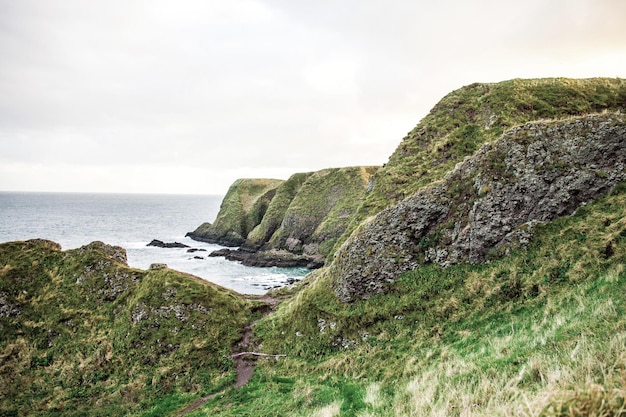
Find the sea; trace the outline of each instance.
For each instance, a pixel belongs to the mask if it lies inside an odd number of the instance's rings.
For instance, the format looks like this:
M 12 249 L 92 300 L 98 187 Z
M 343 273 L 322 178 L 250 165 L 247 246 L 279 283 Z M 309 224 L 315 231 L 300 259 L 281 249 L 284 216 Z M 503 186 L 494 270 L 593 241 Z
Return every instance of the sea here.
M 192 274 L 206 280 L 244 294 L 262 295 L 272 288 L 283 286 L 302 278 L 309 272 L 306 268 L 266 268 L 250 267 L 219 257 L 209 257 L 208 254 L 222 246 L 195 241 L 185 236 L 187 232 L 195 230 L 201 223 L 215 221 L 223 196 L 207 195 L 110 194 L 92 193 L 62 193 L 0 192 L 0 243 L 38 238 L 48 239 L 60 244 L 64 250 L 77 248 L 94 241 L 98 241 L 126 248 L 129 267 L 148 269 L 152 263 L 166 263 L 169 268 Z M 163 248 L 146 245 L 155 239 L 168 243 L 179 242 L 200 251 L 188 252 L 188 248 Z

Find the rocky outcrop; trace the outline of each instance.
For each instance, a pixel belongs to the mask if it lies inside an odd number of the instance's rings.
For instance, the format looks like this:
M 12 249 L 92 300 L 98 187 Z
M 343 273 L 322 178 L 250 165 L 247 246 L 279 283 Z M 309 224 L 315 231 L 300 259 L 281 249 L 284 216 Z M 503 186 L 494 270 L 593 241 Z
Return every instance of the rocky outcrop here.
M 277 250 L 273 249 L 261 251 L 256 251 L 243 247 L 236 250 L 224 248 L 212 252 L 209 257 L 224 257 L 228 260 L 234 261 L 238 261 L 247 266 L 264 267 L 306 267 L 310 269 L 315 269 L 323 266 L 323 261 L 315 259 L 311 256 L 295 254 L 285 250 Z
M 617 182 L 626 180 L 626 118 L 619 114 L 602 114 L 549 122 L 535 122 L 511 129 L 493 143 L 486 143 L 472 156 L 460 163 L 439 182 L 423 188 L 400 203 L 386 209 L 359 227 L 337 252 L 330 271 L 336 282 L 336 293 L 344 302 L 367 297 L 384 290 L 386 283 L 393 281 L 402 273 L 430 263 L 436 263 L 445 266 L 462 262 L 478 263 L 507 252 L 510 247 L 527 244 L 533 224 L 573 213 L 579 207 L 609 192 Z
M 238 246 L 244 243 L 249 232 L 255 228 L 262 220 L 269 205 L 275 194 L 277 188 L 285 181 L 274 179 L 238 179 L 232 184 L 222 202 L 220 210 L 214 223 L 204 223 L 192 232 L 187 233 L 187 236 L 195 240 L 227 246 Z
M 273 191 L 261 218 L 254 228 L 250 229 L 244 240 L 237 239 L 237 246 L 243 246 L 239 251 L 217 251 L 213 256 L 225 256 L 229 259 L 241 261 L 247 265 L 262 266 L 307 266 L 311 268 L 322 266 L 325 259 L 332 251 L 337 240 L 347 228 L 353 216 L 365 196 L 371 176 L 379 167 L 349 167 L 326 169 L 309 173 L 298 173 L 283 182 Z M 229 206 L 226 202 L 233 199 L 227 194 L 218 217 L 222 224 L 231 224 L 234 229 L 242 222 L 234 222 L 229 213 Z M 240 236 L 238 231 L 230 229 L 220 229 L 220 235 L 229 237 L 229 242 L 233 241 L 232 236 Z M 194 239 L 204 240 L 206 235 L 198 232 L 202 227 L 188 235 Z M 228 246 L 223 239 L 212 241 Z M 231 195 L 237 181 L 229 191 Z
M 64 252 L 57 243 L 38 239 L 21 242 L 0 243 L 0 355 L 2 362 L 0 377 L 0 415 L 50 415 L 50 404 L 60 404 L 52 414 L 88 415 L 97 409 L 97 415 L 129 415 L 147 404 L 155 404 L 165 395 L 188 395 L 201 392 L 208 386 L 217 389 L 232 384 L 231 379 L 235 364 L 228 356 L 241 333 L 252 321 L 251 302 L 242 296 L 196 277 L 169 269 L 164 265 L 153 265 L 148 272 L 125 265 L 125 253 L 122 248 L 97 242 Z M 143 388 L 151 385 L 158 386 L 158 391 Z M 168 369 L 157 376 L 154 369 Z
M 149 243 L 148 242 L 147 246 L 153 246 L 161 248 L 189 248 L 189 246 L 185 244 L 178 242 L 164 242 L 160 240 L 154 239 Z
M 439 180 L 459 162 L 475 153 L 484 143 L 496 141 L 505 131 L 536 120 L 552 120 L 610 111 L 623 111 L 626 107 L 626 80 L 617 78 L 597 78 L 583 79 L 547 78 L 543 79 L 516 79 L 495 83 L 474 83 L 453 91 L 441 99 L 432 109 L 402 140 L 383 168 L 373 175 L 371 189 L 357 213 L 352 224 L 340 241 L 347 239 L 355 227 L 366 219 L 414 194 L 423 187 Z

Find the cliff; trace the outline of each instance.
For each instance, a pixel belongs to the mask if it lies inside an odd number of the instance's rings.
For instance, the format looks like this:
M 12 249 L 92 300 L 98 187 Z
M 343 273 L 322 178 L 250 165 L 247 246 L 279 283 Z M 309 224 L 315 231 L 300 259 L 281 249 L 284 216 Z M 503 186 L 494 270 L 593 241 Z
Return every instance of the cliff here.
M 512 128 L 532 121 L 559 119 L 607 111 L 618 111 L 626 107 L 626 80 L 617 78 L 570 79 L 564 78 L 548 78 L 544 79 L 516 79 L 495 83 L 475 83 L 458 89 L 443 97 L 431 110 L 402 140 L 383 168 L 372 177 L 372 187 L 342 241 L 365 219 L 417 192 L 421 188 L 440 179 L 466 157 L 475 153 L 484 143 L 496 140 L 505 132 Z
M 570 148 L 583 146 L 576 138 L 587 138 L 590 131 L 583 127 L 576 131 L 575 126 L 593 124 L 587 129 L 598 129 L 599 119 L 568 121 L 572 117 L 611 111 L 621 112 L 626 106 L 626 80 L 601 78 L 577 80 L 559 79 L 515 80 L 492 84 L 476 83 L 457 90 L 444 97 L 431 111 L 402 141 L 385 166 L 372 177 L 372 187 L 339 243 L 347 243 L 331 269 L 337 283 L 337 295 L 346 300 L 380 291 L 386 282 L 395 279 L 400 271 L 407 271 L 434 260 L 445 265 L 451 262 L 484 260 L 484 253 L 496 248 L 498 241 L 485 242 L 480 254 L 466 255 L 459 245 L 450 248 L 443 237 L 461 233 L 458 227 L 475 227 L 474 222 L 461 221 L 448 213 L 452 210 L 469 216 L 475 190 L 472 180 L 458 181 L 458 171 L 478 162 L 462 162 L 467 158 L 479 158 L 490 149 L 483 144 L 500 141 L 504 134 L 507 138 L 487 158 L 494 161 L 490 174 L 493 178 L 510 178 L 509 169 L 516 169 L 515 164 L 524 165 L 536 170 L 535 175 L 524 180 L 550 183 L 560 171 L 564 187 L 585 188 L 584 182 L 591 180 L 575 177 L 553 167 L 560 167 L 574 170 L 587 166 L 603 166 L 600 153 Z M 562 195 L 556 196 L 553 205 L 567 204 L 566 208 L 556 209 L 557 215 L 569 214 L 580 204 L 609 191 L 618 179 L 610 177 L 599 178 L 600 192 L 571 201 Z M 527 153 L 517 155 L 518 162 L 512 162 L 507 145 L 516 134 L 525 135 L 527 129 L 538 131 L 540 145 L 531 145 Z M 561 148 L 536 156 L 534 149 L 552 141 L 553 134 L 555 140 L 562 142 Z M 519 225 L 501 223 L 491 227 L 500 239 Z M 503 201 L 501 207 L 494 205 L 489 215 L 498 218 L 512 215 Z M 576 162 L 559 159 L 558 152 L 584 152 Z M 422 211 L 410 202 L 432 199 L 431 210 Z M 480 193 L 502 187 L 496 179 L 493 184 L 485 184 Z M 445 187 L 447 194 L 461 193 L 467 201 L 446 197 L 441 187 Z M 538 191 L 536 185 L 519 183 L 519 187 L 527 187 L 527 195 Z M 462 229 L 469 239 L 475 237 L 476 229 Z M 617 151 L 623 144 L 616 130 L 614 139 Z M 602 148 L 604 138 L 594 137 L 596 147 Z M 608 170 L 619 177 L 620 165 Z M 482 168 L 473 166 L 471 175 L 476 175 Z M 380 226 L 380 233 L 370 235 L 370 230 Z M 457 181 L 452 192 L 446 182 Z M 367 267 L 351 268 L 364 260 Z M 532 224 L 529 216 L 517 220 Z M 621 118 L 617 114 L 612 120 L 619 125 Z M 516 181 L 524 181 L 523 175 L 517 173 Z M 519 139 L 518 143 L 531 143 L 530 139 Z M 434 200 L 438 200 L 440 208 L 435 210 Z M 517 126 L 529 124 L 520 131 Z M 546 200 L 529 204 L 544 204 Z M 388 268 L 391 262 L 399 266 Z M 426 220 L 419 216 L 432 216 Z M 376 215 L 379 220 L 370 221 Z M 387 222 L 381 219 L 389 215 Z M 377 279 L 367 280 L 374 275 Z
M 255 227 L 245 229 L 241 227 L 240 215 L 233 216 L 232 201 L 238 202 L 240 197 L 233 199 L 233 195 L 242 196 L 248 193 L 241 190 L 242 180 L 237 180 L 230 188 L 214 224 L 209 226 L 204 225 L 188 235 L 194 239 L 212 241 L 222 244 L 236 242 L 243 247 L 237 251 L 224 250 L 216 253 L 249 265 L 266 266 L 308 266 L 312 268 L 321 266 L 332 250 L 339 237 L 344 233 L 365 196 L 371 176 L 379 167 L 348 167 L 326 169 L 315 172 L 295 174 L 272 190 L 263 194 L 263 210 L 256 210 L 254 219 L 256 223 Z M 228 239 L 212 239 L 216 235 L 227 236 Z M 216 225 L 219 225 L 219 233 L 215 233 Z
M 218 244 L 226 246 L 239 246 L 244 242 L 249 232 L 259 224 L 263 218 L 270 202 L 273 198 L 277 189 L 284 181 L 273 179 L 238 179 L 232 184 L 223 200 L 218 214 L 214 223 L 205 223 L 186 235 L 195 240 Z
M 399 277 L 401 273 L 432 263 L 444 266 L 463 262 L 480 263 L 505 253 L 512 247 L 529 243 L 534 226 L 572 213 L 582 206 L 610 192 L 617 183 L 626 179 L 626 118 L 619 113 L 585 116 L 557 121 L 531 123 L 506 131 L 498 141 L 485 144 L 472 156 L 460 163 L 440 181 L 423 188 L 400 203 L 385 209 L 357 230 L 337 252 L 330 271 L 337 281 L 337 294 L 344 301 L 371 296 Z

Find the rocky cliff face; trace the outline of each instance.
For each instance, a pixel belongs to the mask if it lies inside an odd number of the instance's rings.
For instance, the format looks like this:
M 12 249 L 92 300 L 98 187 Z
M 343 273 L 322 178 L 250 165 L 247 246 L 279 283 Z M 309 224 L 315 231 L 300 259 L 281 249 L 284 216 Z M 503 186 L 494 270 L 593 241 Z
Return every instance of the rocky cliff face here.
M 458 164 L 440 181 L 424 188 L 401 202 L 384 210 L 359 228 L 337 252 L 330 271 L 336 281 L 337 295 L 345 301 L 368 297 L 383 290 L 386 283 L 395 280 L 401 273 L 429 263 L 437 263 L 444 266 L 461 262 L 481 262 L 505 252 L 512 246 L 522 245 L 528 242 L 533 224 L 548 221 L 573 212 L 579 207 L 609 192 L 616 183 L 626 179 L 626 118 L 620 114 L 588 115 L 559 121 L 531 123 L 506 131 L 498 141 L 485 144 L 471 157 Z
M 379 167 L 350 167 L 325 169 L 315 172 L 295 174 L 286 181 L 282 182 L 275 188 L 261 195 L 265 210 L 256 210 L 255 225 L 252 229 L 240 227 L 242 221 L 233 218 L 230 202 L 234 200 L 233 195 L 241 195 L 239 180 L 230 188 L 214 225 L 202 226 L 188 235 L 194 239 L 211 241 L 223 244 L 232 243 L 243 246 L 240 251 L 220 251 L 218 255 L 225 255 L 229 259 L 242 261 L 247 265 L 268 266 L 294 266 L 299 265 L 313 267 L 321 266 L 337 240 L 345 231 L 354 214 L 364 198 L 371 176 Z M 214 239 L 214 235 L 219 235 L 221 239 Z
M 223 200 L 218 214 L 214 223 L 204 223 L 195 230 L 186 234 L 193 239 L 228 246 L 238 246 L 244 243 L 249 232 L 255 228 L 262 220 L 269 205 L 275 194 L 277 189 L 284 181 L 273 179 L 238 179 L 232 184 Z

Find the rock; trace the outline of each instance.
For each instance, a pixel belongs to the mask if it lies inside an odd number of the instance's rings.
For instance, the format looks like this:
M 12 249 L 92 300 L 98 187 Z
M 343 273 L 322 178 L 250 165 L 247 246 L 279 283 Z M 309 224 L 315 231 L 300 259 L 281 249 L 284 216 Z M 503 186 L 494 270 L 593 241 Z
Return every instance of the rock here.
M 423 188 L 400 203 L 383 210 L 370 221 L 361 225 L 337 252 L 330 270 L 337 284 L 337 296 L 344 301 L 350 301 L 383 291 L 386 284 L 393 281 L 402 273 L 430 263 L 446 266 L 462 262 L 479 263 L 506 253 L 512 247 L 522 246 L 529 241 L 533 225 L 539 222 L 548 222 L 560 216 L 572 214 L 576 209 L 608 193 L 618 182 L 626 179 L 626 118 L 618 113 L 586 116 L 558 121 L 531 123 L 509 130 L 497 142 L 484 144 L 472 157 L 466 159 L 446 175 L 442 182 Z
M 154 239 L 146 246 L 153 246 L 163 248 L 189 248 L 189 246 L 185 244 L 178 242 L 168 243 L 155 239 Z
M 116 261 L 127 265 L 127 254 L 125 249 L 119 246 L 114 246 L 104 243 L 100 241 L 95 241 L 78 249 L 81 252 L 85 252 L 91 250 L 98 250 L 103 252 L 109 257 Z
M 206 252 L 207 250 L 205 249 L 191 248 L 186 251 L 189 253 L 202 252 Z
M 273 250 L 269 251 L 254 251 L 249 249 L 241 248 L 234 250 L 226 248 L 214 251 L 209 254 L 210 257 L 224 257 L 228 260 L 241 262 L 243 265 L 259 267 L 309 267 L 309 265 L 314 268 L 319 267 L 318 265 L 323 265 L 323 260 L 318 257 L 314 257 L 307 255 L 297 255 L 284 250 L 280 251 Z
M 233 251 L 230 249 L 224 248 L 222 249 L 216 250 L 211 252 L 209 255 L 209 257 L 224 257 Z
M 165 269 L 167 268 L 167 264 L 163 263 L 153 263 L 149 266 L 149 270 L 158 270 Z

